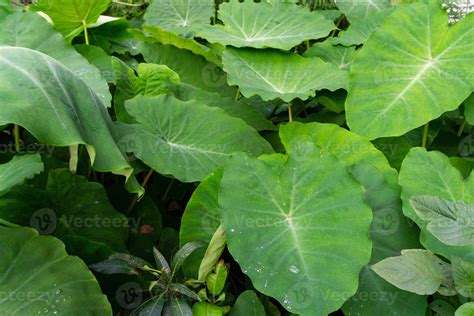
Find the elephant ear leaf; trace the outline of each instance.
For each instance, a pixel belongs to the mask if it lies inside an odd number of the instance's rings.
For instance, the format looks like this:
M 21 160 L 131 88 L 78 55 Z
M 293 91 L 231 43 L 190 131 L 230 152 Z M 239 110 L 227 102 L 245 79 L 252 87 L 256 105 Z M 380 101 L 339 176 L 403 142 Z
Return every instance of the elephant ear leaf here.
M 35 230 L 27 228 L 14 228 L 0 227 L 0 243 L 9 247 L 2 247 L 0 259 L 0 292 L 8 295 L 1 295 L 0 302 L 3 315 L 37 315 L 41 314 L 50 315 L 75 315 L 80 310 L 81 315 L 112 315 L 111 307 L 106 298 L 101 292 L 99 285 L 85 264 L 79 258 L 67 255 L 63 243 L 54 237 L 46 236 L 39 236 Z M 20 297 L 26 297 L 29 299 L 17 299 Z
M 12 11 L 11 1 L 9 0 L 0 0 L 0 17 L 2 17 L 11 13 L 12 13 L 13 9 Z
M 0 115 L 0 125 L 5 125 L 11 123 L 17 124 L 25 128 L 42 143 L 60 147 L 80 144 L 84 144 L 88 152 L 95 170 L 130 176 L 132 170 L 114 139 L 115 131 L 110 117 L 102 103 L 90 88 L 67 68 L 47 55 L 26 48 L 3 46 L 0 49 L 0 94 L 4 103 Z
M 264 2 L 260 3 L 255 3 L 252 1 L 247 1 L 240 3 L 236 0 L 227 3 L 225 2 L 220 5 L 219 12 L 219 18 L 225 25 L 219 25 L 203 27 L 198 31 L 198 35 L 206 39 L 212 43 L 219 43 L 225 45 L 231 45 L 235 47 L 274 48 L 288 50 L 306 40 L 322 38 L 328 35 L 335 26 L 333 22 L 325 17 L 320 12 L 310 12 L 302 6 L 290 5 L 275 6 Z
M 438 1 L 420 1 L 407 6 L 400 6 L 369 39 L 358 54 L 357 58 L 351 68 L 348 97 L 346 102 L 347 122 L 352 131 L 372 139 L 381 137 L 398 136 L 425 124 L 446 112 L 456 109 L 471 93 L 474 87 L 471 62 L 474 58 L 474 43 L 471 39 L 474 34 L 474 14 L 469 15 L 455 25 L 449 26 L 447 14 L 440 7 Z
M 53 22 L 56 29 L 70 42 L 85 29 L 97 22 L 102 12 L 106 10 L 111 1 L 112 0 L 38 0 L 36 4 L 32 8 L 33 10 L 42 12 L 48 15 Z
M 43 171 L 44 166 L 39 154 L 34 154 L 32 155 L 18 156 L 14 156 L 12 160 L 5 164 L 0 165 L 0 196 L 6 194 L 10 188 L 16 185 L 20 184 L 26 179 L 31 178 L 35 175 Z
M 218 199 L 222 212 L 222 223 L 228 239 L 228 246 L 231 253 L 259 291 L 275 298 L 289 311 L 305 315 L 327 314 L 340 308 L 343 303 L 357 291 L 359 272 L 369 261 L 371 253 L 371 242 L 368 235 L 373 214 L 365 199 L 365 192 L 361 184 L 354 179 L 342 162 L 332 155 L 320 149 L 309 140 L 310 135 L 284 135 L 288 130 L 283 128 L 280 132 L 288 156 L 280 154 L 253 158 L 243 154 L 233 156 L 225 167 Z

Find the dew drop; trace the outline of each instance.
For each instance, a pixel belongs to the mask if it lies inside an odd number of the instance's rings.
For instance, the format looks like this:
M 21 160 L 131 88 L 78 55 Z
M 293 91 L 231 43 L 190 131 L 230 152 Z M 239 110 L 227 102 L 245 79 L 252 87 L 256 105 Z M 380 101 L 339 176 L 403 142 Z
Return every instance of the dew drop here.
M 294 265 L 291 265 L 289 269 L 290 271 L 291 272 L 296 274 L 300 272 L 298 271 L 300 271 L 298 267 Z
M 59 295 L 61 292 L 60 288 L 59 290 L 58 288 L 55 292 L 56 295 Z

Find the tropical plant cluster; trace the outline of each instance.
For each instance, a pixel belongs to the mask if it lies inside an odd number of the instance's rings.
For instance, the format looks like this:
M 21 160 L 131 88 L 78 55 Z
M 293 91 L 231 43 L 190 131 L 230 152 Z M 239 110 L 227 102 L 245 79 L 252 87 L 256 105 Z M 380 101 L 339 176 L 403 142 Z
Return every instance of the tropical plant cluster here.
M 0 315 L 167 315 L 228 316 L 333 315 L 474 316 L 474 17 L 469 3 L 432 0 L 397 1 L 383 0 L 360 1 L 236 0 L 56 0 L 0 1 Z

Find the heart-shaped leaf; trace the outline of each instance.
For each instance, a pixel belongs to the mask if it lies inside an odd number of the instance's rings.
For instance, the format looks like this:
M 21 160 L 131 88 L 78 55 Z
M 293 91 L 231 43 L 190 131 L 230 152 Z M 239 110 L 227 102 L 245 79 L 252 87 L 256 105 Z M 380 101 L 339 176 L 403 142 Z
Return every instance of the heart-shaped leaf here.
M 76 315 L 79 310 L 81 315 L 112 315 L 112 310 L 105 296 L 101 293 L 99 285 L 92 274 L 84 263 L 76 257 L 68 256 L 62 243 L 54 237 L 39 236 L 34 230 L 23 228 L 10 228 L 0 227 L 0 244 L 9 246 L 0 248 L 0 292 L 4 294 L 0 299 L 2 313 L 6 315 L 36 315 L 40 314 L 51 315 Z
M 231 253 L 259 291 L 275 298 L 289 311 L 303 315 L 326 314 L 336 310 L 357 290 L 359 272 L 370 259 L 371 245 L 368 235 L 372 215 L 370 208 L 366 203 L 363 187 L 350 175 L 344 164 L 332 155 L 307 142 L 309 134 L 289 135 L 287 128 L 280 131 L 288 156 L 280 155 L 263 156 L 259 159 L 240 154 L 232 156 L 225 168 L 219 195 L 219 203 L 222 209 L 222 223 L 228 238 L 228 246 Z M 351 248 L 345 247 L 350 242 Z
M 474 302 L 470 302 L 464 304 L 456 310 L 455 315 L 456 316 L 472 316 L 474 313 Z
M 402 6 L 389 16 L 381 27 L 365 44 L 351 68 L 348 99 L 346 103 L 347 123 L 353 131 L 371 139 L 390 136 L 398 136 L 429 122 L 445 112 L 456 109 L 471 93 L 474 87 L 474 80 L 470 63 L 474 58 L 474 41 L 465 40 L 474 35 L 474 13 L 452 26 L 448 26 L 448 16 L 440 7 L 438 1 L 431 0 L 424 2 L 417 2 L 407 6 Z
M 288 50 L 306 40 L 322 38 L 328 35 L 335 26 L 333 22 L 325 17 L 320 12 L 311 12 L 302 6 L 290 5 L 275 6 L 264 2 L 260 3 L 256 3 L 252 1 L 246 1 L 241 3 L 237 0 L 232 0 L 228 3 L 222 3 L 219 7 L 218 18 L 225 24 L 203 27 L 198 30 L 198 36 L 202 37 L 213 43 L 217 43 L 239 47 L 268 48 L 268 47 Z
M 123 137 L 131 141 L 126 143 L 128 151 L 132 152 L 145 163 L 162 174 L 171 175 L 184 182 L 202 181 L 207 175 L 223 164 L 231 154 L 241 151 L 256 155 L 272 152 L 270 145 L 251 128 L 241 120 L 229 116 L 221 109 L 208 107 L 195 101 L 183 102 L 171 96 L 161 96 L 153 97 L 138 96 L 126 102 L 126 108 L 139 124 L 120 125 Z
M 373 211 L 373 222 L 371 228 L 371 236 L 373 245 L 370 265 L 388 257 L 398 255 L 402 249 L 419 247 L 417 229 L 408 223 L 401 210 L 400 191 L 397 172 L 391 168 L 383 154 L 379 151 L 366 139 L 333 124 L 307 123 L 309 124 L 293 123 L 281 127 L 283 141 L 290 142 L 284 138 L 294 137 L 298 135 L 306 135 L 305 139 L 298 144 L 301 151 L 315 146 L 335 156 L 347 166 L 352 174 L 365 187 L 367 200 Z M 398 289 L 374 273 L 367 265 L 361 272 L 358 291 L 353 297 L 344 304 L 343 311 L 347 314 L 357 314 L 368 315 L 422 313 L 426 308 L 426 301 L 423 297 Z M 365 298 L 371 296 L 370 301 Z
M 264 50 L 227 48 L 223 54 L 224 69 L 228 75 L 228 84 L 239 86 L 243 95 L 248 98 L 258 94 L 264 100 L 269 100 L 280 98 L 288 103 L 297 97 L 303 100 L 315 95 L 315 90 L 327 89 L 332 91 L 346 87 L 347 73 L 339 69 L 335 65 L 325 62 L 318 58 L 305 58 L 295 54 L 286 53 L 275 50 Z

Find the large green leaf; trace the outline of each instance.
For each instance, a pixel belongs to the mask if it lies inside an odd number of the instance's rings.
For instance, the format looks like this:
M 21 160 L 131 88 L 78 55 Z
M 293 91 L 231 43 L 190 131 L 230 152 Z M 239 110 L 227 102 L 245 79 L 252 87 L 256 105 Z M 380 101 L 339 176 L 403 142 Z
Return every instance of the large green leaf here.
M 2 295 L 0 299 L 2 314 L 7 315 L 98 315 L 112 315 L 112 310 L 105 296 L 101 293 L 99 285 L 92 274 L 84 263 L 76 257 L 68 256 L 62 243 L 54 237 L 39 236 L 34 230 L 23 228 L 10 228 L 0 227 L 0 244 L 4 245 L 0 250 L 0 291 Z
M 420 219 L 427 222 L 427 227 L 428 231 L 445 244 L 455 246 L 459 246 L 474 245 L 474 204 L 468 204 L 463 201 L 451 201 L 432 196 L 415 196 L 410 199 L 411 208 L 413 208 Z
M 470 63 L 474 58 L 474 42 L 468 39 L 474 35 L 474 13 L 452 26 L 448 26 L 448 15 L 441 9 L 437 1 L 432 0 L 428 3 L 420 2 L 401 7 L 389 17 L 377 32 L 373 34 L 361 50 L 351 69 L 348 98 L 346 104 L 347 122 L 353 131 L 371 139 L 388 136 L 399 136 L 436 118 L 445 112 L 456 109 L 471 93 L 474 87 L 474 80 Z
M 265 48 L 269 47 L 288 50 L 306 40 L 322 38 L 328 35 L 335 26 L 333 22 L 325 17 L 320 13 L 315 11 L 311 12 L 302 6 L 292 5 L 276 6 L 266 3 L 256 3 L 252 1 L 246 1 L 241 3 L 237 0 L 232 0 L 228 3 L 222 3 L 219 8 L 218 16 L 225 26 L 218 24 L 214 26 L 201 27 L 198 32 L 198 36 L 205 38 L 210 42 L 237 47 L 244 47 Z
M 422 230 L 421 239 L 422 244 L 428 249 L 436 253 L 444 255 L 446 257 L 457 256 L 468 261 L 473 262 L 474 245 L 466 246 L 450 246 L 443 243 L 433 236 L 426 227 L 428 223 L 419 217 L 410 205 L 410 199 L 415 196 L 426 195 L 434 196 L 451 201 L 464 201 L 469 204 L 474 203 L 474 178 L 471 173 L 470 178 L 465 179 L 457 169 L 450 164 L 449 158 L 439 152 L 428 152 L 423 148 L 413 148 L 406 157 L 402 165 L 400 172 L 399 182 L 402 187 L 402 192 L 403 210 L 406 216 L 415 221 Z
M 349 174 L 344 164 L 331 154 L 314 146 L 301 147 L 311 135 L 307 134 L 291 135 L 287 129 L 282 129 L 281 134 L 288 156 L 279 155 L 263 156 L 259 159 L 240 154 L 232 156 L 225 168 L 219 195 L 219 203 L 222 209 L 222 223 L 228 238 L 228 246 L 231 253 L 259 291 L 275 298 L 289 311 L 303 315 L 325 315 L 338 309 L 357 289 L 359 272 L 370 259 L 371 243 L 368 234 L 372 217 L 370 207 L 366 204 L 364 188 Z
M 154 0 L 148 8 L 144 17 L 145 25 L 150 26 L 159 26 L 165 30 L 173 33 L 182 34 L 195 30 L 196 25 L 206 24 L 210 24 L 211 18 L 214 14 L 214 0 Z
M 0 46 L 0 95 L 3 101 L 2 111 L 0 113 L 0 125 L 14 123 L 24 127 L 41 142 L 55 146 L 67 146 L 79 144 L 84 144 L 91 158 L 95 170 L 104 172 L 109 171 L 127 176 L 131 174 L 132 170 L 114 140 L 114 127 L 111 119 L 102 103 L 88 86 L 60 63 L 44 54 L 25 48 Z
M 5 164 L 0 164 L 0 196 L 3 195 L 9 191 L 11 187 L 20 184 L 26 180 L 43 171 L 44 166 L 39 154 L 34 154 L 32 155 L 18 156 L 14 156 L 12 160 Z
M 298 145 L 302 151 L 316 146 L 333 155 L 346 164 L 350 171 L 365 188 L 368 201 L 372 209 L 374 218 L 371 230 L 371 236 L 373 244 L 370 264 L 375 263 L 386 258 L 398 255 L 402 249 L 419 247 L 418 233 L 415 227 L 408 223 L 401 210 L 400 191 L 397 172 L 391 168 L 383 154 L 379 151 L 367 140 L 336 125 L 315 123 L 307 124 L 294 123 L 280 127 L 288 135 L 308 135 L 308 137 Z M 396 288 L 378 276 L 367 266 L 361 271 L 358 292 L 342 307 L 346 314 L 376 315 L 385 314 L 418 314 L 426 309 L 426 300 L 422 297 Z M 372 297 L 369 301 L 368 297 Z
M 101 13 L 106 10 L 111 0 L 38 0 L 36 4 L 32 8 L 33 10 L 45 12 L 52 20 L 56 29 L 70 42 L 71 42 L 74 37 L 78 35 L 87 27 L 96 23 Z
M 122 135 L 130 140 L 128 151 L 132 152 L 145 163 L 161 174 L 173 176 L 183 182 L 201 181 L 210 173 L 223 164 L 231 154 L 242 151 L 255 155 L 272 152 L 270 145 L 242 120 L 228 116 L 222 109 L 208 107 L 201 103 L 195 101 L 183 102 L 171 96 L 162 95 L 155 97 L 149 97 L 139 96 L 126 102 L 126 109 L 138 123 L 130 125 L 121 124 Z
M 423 295 L 428 294 L 433 294 L 438 291 L 445 277 L 442 267 L 442 261 L 429 251 L 423 250 L 412 249 L 402 251 L 402 256 L 388 258 L 372 266 L 372 269 L 378 274 L 391 283 L 402 289 Z
M 111 97 L 107 83 L 99 70 L 93 66 L 70 46 L 59 33 L 58 33 L 41 17 L 38 14 L 30 12 L 17 12 L 0 21 L 0 28 L 2 31 L 0 34 L 0 45 L 23 47 L 38 51 L 50 56 L 62 64 L 83 81 L 93 90 L 105 106 L 109 107 L 111 102 Z
M 390 0 L 371 0 L 367 1 L 353 0 L 336 0 L 335 2 L 338 8 L 346 17 L 352 24 L 355 21 L 367 19 L 367 18 L 376 13 L 388 9 L 390 6 Z
M 239 49 L 227 48 L 223 54 L 224 69 L 227 73 L 229 85 L 238 85 L 244 97 L 251 97 L 258 94 L 264 100 L 280 98 L 288 103 L 297 97 L 303 100 L 315 95 L 315 90 L 328 89 L 332 91 L 342 88 L 346 88 L 347 73 L 339 69 L 333 64 L 324 62 L 318 58 L 305 58 L 295 54 L 286 53 L 274 50 Z

